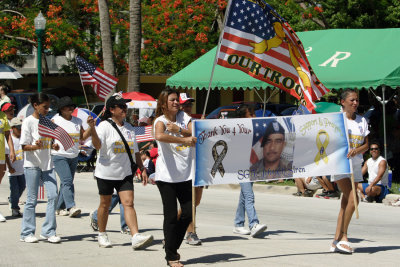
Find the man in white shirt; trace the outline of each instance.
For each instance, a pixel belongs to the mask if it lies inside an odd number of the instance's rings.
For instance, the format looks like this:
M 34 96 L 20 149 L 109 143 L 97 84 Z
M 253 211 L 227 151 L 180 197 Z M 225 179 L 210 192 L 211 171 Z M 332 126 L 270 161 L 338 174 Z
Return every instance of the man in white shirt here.
M 387 186 L 388 184 L 388 167 L 387 162 L 380 154 L 379 142 L 373 141 L 370 145 L 370 152 L 371 156 L 362 167 L 362 172 L 364 176 L 368 171 L 368 183 L 358 183 L 358 189 L 366 196 L 365 200 L 369 202 L 373 202 L 374 200 L 378 203 L 381 203 L 383 199 L 384 199 L 388 192 Z

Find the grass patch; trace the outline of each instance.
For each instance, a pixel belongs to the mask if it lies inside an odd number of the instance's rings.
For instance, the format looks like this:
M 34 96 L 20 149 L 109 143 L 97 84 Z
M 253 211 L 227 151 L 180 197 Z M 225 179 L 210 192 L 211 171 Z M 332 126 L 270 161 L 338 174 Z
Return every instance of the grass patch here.
M 281 182 L 276 180 L 274 181 L 268 181 L 270 182 L 262 181 L 256 182 L 256 184 L 274 185 L 283 186 L 296 186 L 294 180 L 292 179 L 286 179 Z
M 399 192 L 400 188 L 400 183 L 392 183 L 392 186 L 390 190 L 389 190 L 391 194 L 399 194 L 400 196 L 400 190 Z

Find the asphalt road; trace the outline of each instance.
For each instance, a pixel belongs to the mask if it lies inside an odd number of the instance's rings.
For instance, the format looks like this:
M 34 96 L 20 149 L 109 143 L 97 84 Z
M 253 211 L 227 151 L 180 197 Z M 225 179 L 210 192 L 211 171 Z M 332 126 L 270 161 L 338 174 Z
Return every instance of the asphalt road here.
M 202 266 L 206 265 L 221 266 L 376 266 L 398 266 L 400 251 L 400 209 L 375 203 L 361 203 L 359 208 L 360 219 L 353 218 L 349 231 L 349 237 L 355 249 L 354 255 L 343 255 L 329 252 L 329 248 L 335 229 L 337 213 L 339 209 L 339 201 L 314 198 L 298 198 L 287 193 L 277 194 L 272 186 L 262 192 L 256 192 L 256 208 L 260 222 L 268 225 L 268 231 L 259 238 L 237 235 L 232 232 L 239 191 L 228 187 L 210 188 L 204 191 L 202 203 L 198 209 L 197 222 L 197 233 L 203 242 L 202 246 L 193 247 L 183 243 L 180 250 L 183 263 L 188 266 Z M 90 173 L 76 175 L 76 203 L 84 210 L 80 218 L 57 217 L 57 234 L 62 237 L 62 244 L 50 244 L 44 241 L 34 244 L 19 242 L 21 219 L 12 218 L 6 201 L 9 193 L 7 176 L 0 186 L 0 211 L 7 219 L 7 223 L 0 223 L 0 266 L 165 266 L 164 253 L 161 243 L 163 238 L 162 227 L 162 205 L 157 186 L 149 185 L 144 187 L 140 184 L 135 184 L 135 206 L 138 214 L 140 231 L 153 234 L 156 241 L 144 251 L 132 251 L 129 236 L 120 233 L 118 209 L 111 213 L 107 229 L 114 246 L 108 249 L 98 247 L 96 233 L 89 227 L 88 213 L 98 206 L 97 186 Z M 37 238 L 44 218 L 46 203 L 42 202 L 37 205 Z

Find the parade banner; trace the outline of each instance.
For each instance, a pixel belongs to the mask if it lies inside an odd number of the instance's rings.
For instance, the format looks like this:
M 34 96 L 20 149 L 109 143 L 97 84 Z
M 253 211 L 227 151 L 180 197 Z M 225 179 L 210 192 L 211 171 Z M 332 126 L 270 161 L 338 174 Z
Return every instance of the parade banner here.
M 327 114 L 301 115 L 280 117 L 207 120 L 193 120 L 193 133 L 197 138 L 192 174 L 194 186 L 200 186 L 216 184 L 233 184 L 252 181 L 262 181 L 326 175 L 345 174 L 352 172 L 350 162 L 347 158 L 349 144 L 346 121 L 343 113 L 331 113 Z

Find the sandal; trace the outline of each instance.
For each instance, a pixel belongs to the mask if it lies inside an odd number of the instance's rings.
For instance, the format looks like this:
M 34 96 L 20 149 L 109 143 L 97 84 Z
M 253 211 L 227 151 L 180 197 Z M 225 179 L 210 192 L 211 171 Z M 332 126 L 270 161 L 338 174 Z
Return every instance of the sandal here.
M 353 253 L 353 249 L 351 248 L 351 244 L 347 241 L 342 241 L 338 242 L 336 246 L 336 250 L 340 253 L 347 254 L 351 254 Z M 347 248 L 343 246 L 347 246 L 349 248 Z
M 175 260 L 173 261 L 167 261 L 167 266 L 174 267 L 181 267 L 185 266 L 178 260 Z
M 337 250 L 337 245 L 339 241 L 338 240 L 334 240 L 331 245 L 330 248 L 330 252 L 336 252 Z

